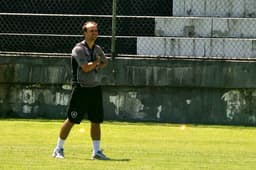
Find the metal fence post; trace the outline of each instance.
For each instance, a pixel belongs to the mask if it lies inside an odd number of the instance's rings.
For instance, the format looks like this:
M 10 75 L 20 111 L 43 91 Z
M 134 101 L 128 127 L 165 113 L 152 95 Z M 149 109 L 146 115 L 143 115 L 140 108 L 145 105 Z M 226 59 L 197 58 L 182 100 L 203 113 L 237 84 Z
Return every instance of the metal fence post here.
M 113 60 L 116 56 L 116 18 L 117 6 L 118 0 L 113 0 L 112 9 L 112 33 L 111 46 L 111 50 L 112 58 Z

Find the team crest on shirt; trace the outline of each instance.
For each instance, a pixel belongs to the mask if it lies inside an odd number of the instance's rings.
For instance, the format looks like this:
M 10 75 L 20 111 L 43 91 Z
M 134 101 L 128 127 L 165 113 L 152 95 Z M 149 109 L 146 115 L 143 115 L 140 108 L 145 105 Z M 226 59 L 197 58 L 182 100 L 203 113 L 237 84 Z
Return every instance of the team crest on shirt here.
M 76 111 L 72 111 L 71 114 L 72 119 L 73 118 L 76 118 L 78 114 Z

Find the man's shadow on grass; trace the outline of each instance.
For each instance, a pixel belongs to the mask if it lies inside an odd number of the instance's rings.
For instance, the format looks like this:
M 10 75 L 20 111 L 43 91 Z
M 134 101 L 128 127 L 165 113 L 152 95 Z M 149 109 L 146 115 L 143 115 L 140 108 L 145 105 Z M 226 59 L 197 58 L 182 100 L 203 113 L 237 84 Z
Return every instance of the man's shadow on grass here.
M 126 158 L 119 159 L 111 158 L 107 160 L 91 159 L 87 159 L 87 160 L 96 161 L 110 161 L 123 162 L 128 162 L 131 160 Z
M 87 158 L 88 159 L 78 158 L 82 160 L 98 161 L 110 161 L 123 162 L 127 162 L 131 161 L 131 159 L 125 158 L 110 158 L 106 160 L 95 159 Z M 77 159 L 77 157 L 73 157 L 72 155 L 67 158 L 71 159 Z
M 111 158 L 108 160 L 104 160 L 107 161 L 115 161 L 120 162 L 118 161 L 123 162 L 127 162 L 131 160 L 129 159 L 122 158 L 124 159 L 117 159 Z

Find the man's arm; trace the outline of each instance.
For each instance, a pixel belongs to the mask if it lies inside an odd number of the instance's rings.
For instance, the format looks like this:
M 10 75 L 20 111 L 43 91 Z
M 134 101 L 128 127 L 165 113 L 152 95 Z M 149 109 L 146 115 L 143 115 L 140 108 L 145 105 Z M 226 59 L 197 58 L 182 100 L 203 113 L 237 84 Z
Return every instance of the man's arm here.
M 101 60 L 100 61 L 99 66 L 98 64 L 98 69 L 101 69 L 107 66 L 108 64 L 108 59 L 106 57 L 104 52 L 100 46 L 99 50 L 100 48 L 99 55 L 98 57 L 97 55 L 97 59 Z
M 99 60 L 98 60 L 84 64 L 81 65 L 82 70 L 85 72 L 89 72 L 94 70 L 98 68 L 96 67 L 100 67 L 100 65 L 101 65 Z
M 89 72 L 95 70 L 100 64 L 100 59 L 96 58 L 98 59 L 92 62 L 88 62 L 86 57 L 85 57 L 86 55 L 84 50 L 83 47 L 79 46 L 76 46 L 72 51 L 72 55 L 76 60 L 78 64 L 82 69 L 85 72 Z
M 100 69 L 101 69 L 107 66 L 108 64 L 108 59 L 105 57 L 104 61 L 100 61 L 100 62 L 98 66 Z

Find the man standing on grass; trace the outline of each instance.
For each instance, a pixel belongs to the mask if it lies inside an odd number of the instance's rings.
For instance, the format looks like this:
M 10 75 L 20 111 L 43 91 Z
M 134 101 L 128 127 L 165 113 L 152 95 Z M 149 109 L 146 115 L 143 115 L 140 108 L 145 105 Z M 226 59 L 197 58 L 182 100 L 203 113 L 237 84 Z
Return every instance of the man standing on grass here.
M 56 158 L 64 158 L 64 147 L 63 149 L 64 142 L 67 138 L 74 124 L 79 124 L 82 120 L 86 113 L 91 124 L 90 131 L 93 146 L 92 155 L 92 159 L 96 159 L 105 160 L 110 159 L 105 156 L 100 148 L 101 132 L 100 124 L 103 122 L 103 115 L 102 92 L 98 75 L 98 72 L 108 64 L 108 61 L 105 56 L 103 51 L 100 46 L 96 45 L 95 42 L 98 36 L 98 32 L 97 23 L 93 21 L 89 22 L 85 22 L 82 28 L 84 39 L 83 41 L 79 43 L 73 48 L 72 53 L 71 66 L 72 64 L 72 85 L 73 87 L 70 100 L 68 107 L 67 114 L 67 118 L 64 122 L 60 130 L 59 136 L 56 147 L 53 152 L 52 156 Z

